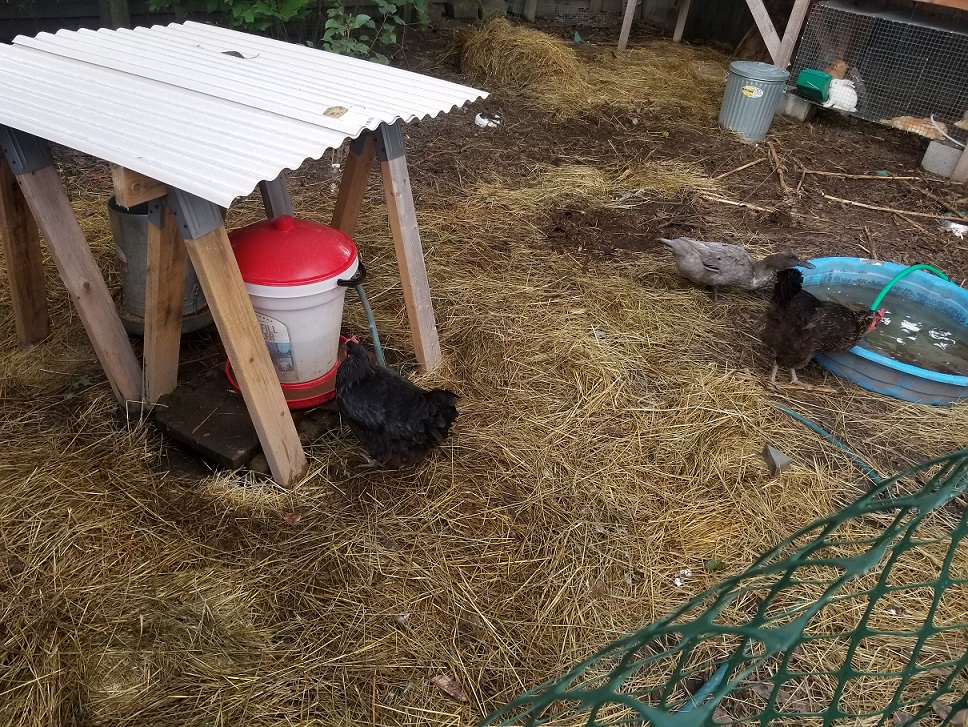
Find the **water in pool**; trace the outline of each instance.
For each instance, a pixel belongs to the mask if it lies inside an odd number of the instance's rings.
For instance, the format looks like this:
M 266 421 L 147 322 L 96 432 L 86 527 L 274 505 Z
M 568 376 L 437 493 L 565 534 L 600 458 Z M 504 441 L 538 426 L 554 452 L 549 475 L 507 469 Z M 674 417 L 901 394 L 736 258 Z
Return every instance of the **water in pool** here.
M 901 362 L 943 374 L 968 376 L 968 326 L 952 319 L 938 310 L 894 294 L 888 294 L 881 305 L 885 310 L 885 317 L 875 330 L 867 334 L 859 346 L 871 351 Z M 854 308 L 867 307 L 880 290 L 856 286 L 807 289 L 822 300 L 832 300 Z

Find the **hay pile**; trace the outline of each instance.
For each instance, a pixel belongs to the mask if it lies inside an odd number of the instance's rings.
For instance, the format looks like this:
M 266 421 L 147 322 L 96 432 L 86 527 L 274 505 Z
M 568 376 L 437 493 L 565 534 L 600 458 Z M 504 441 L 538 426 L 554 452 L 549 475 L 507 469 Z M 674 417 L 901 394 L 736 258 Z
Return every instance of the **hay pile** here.
M 565 204 L 628 205 L 630 192 L 667 200 L 714 187 L 697 167 L 647 161 L 623 167 L 590 164 L 536 167 L 513 184 L 498 178 L 436 197 L 424 192 L 418 214 L 447 365 L 416 380 L 459 391 L 461 415 L 454 436 L 432 460 L 410 472 L 362 471 L 363 452 L 337 421 L 309 447 L 310 472 L 291 492 L 244 471 L 189 478 L 169 473 L 165 444 L 150 426 L 121 419 L 64 291 L 52 282 L 54 337 L 28 352 L 16 351 L 10 307 L 0 307 L 0 435 L 7 446 L 0 476 L 0 724 L 183 725 L 469 725 L 519 692 L 561 672 L 620 635 L 669 612 L 807 522 L 854 499 L 868 483 L 843 453 L 772 406 L 778 400 L 827 426 L 883 474 L 964 446 L 968 407 L 931 408 L 887 400 L 826 375 L 830 393 L 765 389 L 768 360 L 754 334 L 762 299 L 736 292 L 724 308 L 710 307 L 707 293 L 683 283 L 668 256 L 641 254 L 606 263 L 574 258 L 544 246 L 543 215 Z M 388 352 L 413 360 L 386 218 L 369 211 L 355 236 L 370 271 L 367 287 Z M 113 264 L 103 200 L 81 196 L 79 210 L 104 270 Z M 904 667 L 904 643 L 864 643 L 855 658 L 883 669 Z M 768 475 L 759 453 L 769 441 L 794 456 L 794 467 L 775 478 Z M 312 183 L 302 188 L 294 207 L 301 216 L 325 221 L 330 214 Z M 937 570 L 937 544 L 911 551 L 904 570 L 912 576 Z M 896 594 L 907 626 L 926 612 L 923 594 L 914 589 Z M 964 588 L 955 588 L 943 602 L 940 620 L 963 619 Z M 852 688 L 846 697 L 856 709 L 883 703 L 884 690 Z M 951 633 L 935 645 L 939 656 L 968 648 L 967 640 Z M 365 332 L 363 312 L 348 299 L 347 329 Z M 233 227 L 257 216 L 251 199 L 229 218 Z M 852 624 L 856 605 L 845 601 L 830 623 Z M 940 513 L 931 525 L 939 538 L 950 525 L 950 514 Z M 672 578 L 686 567 L 694 574 L 678 587 Z M 968 564 L 962 557 L 952 571 L 964 578 Z
M 525 220 L 558 200 L 547 189 L 600 202 L 634 175 L 565 168 L 558 180 L 545 168 L 521 188 L 474 190 L 445 217 L 438 210 L 420 214 L 448 366 L 419 380 L 460 391 L 462 416 L 453 440 L 426 466 L 400 474 L 360 471 L 361 453 L 348 432 L 336 427 L 311 445 L 309 476 L 288 494 L 244 473 L 217 473 L 192 487 L 174 480 L 155 464 L 162 445 L 151 428 L 119 422 L 105 382 L 74 390 L 72 378 L 91 369 L 91 356 L 73 364 L 57 339 L 28 352 L 2 351 L 0 432 L 10 451 L 0 466 L 2 497 L 0 723 L 34 725 L 88 721 L 101 725 L 322 724 L 468 724 L 521 690 L 563 670 L 607 642 L 682 603 L 725 573 L 737 572 L 786 533 L 850 500 L 865 483 L 843 454 L 769 405 L 776 395 L 762 386 L 765 362 L 741 320 L 760 303 L 740 294 L 726 320 L 711 310 L 704 292 L 682 284 L 668 259 L 641 255 L 606 267 L 536 250 L 538 228 L 520 225 L 512 248 L 494 253 L 486 231 L 509 217 Z M 968 422 L 967 410 L 888 404 L 845 384 L 829 380 L 837 392 L 821 402 L 783 401 L 852 435 L 850 445 L 886 473 L 905 461 L 954 450 Z M 369 286 L 387 347 L 409 353 L 398 283 L 383 221 L 377 215 L 366 218 L 357 236 L 374 274 Z M 767 474 L 758 453 L 765 442 L 779 443 L 797 459 L 793 469 L 774 479 Z M 903 648 L 873 644 L 856 658 L 889 666 L 903 659 Z M 911 571 L 935 569 L 937 556 L 929 546 L 911 555 Z M 66 307 L 56 307 L 56 329 L 83 338 Z M 455 701 L 430 679 L 452 676 L 468 702 Z M 912 619 L 925 608 L 917 591 L 897 596 Z M 944 619 L 958 618 L 965 592 L 946 599 Z M 297 211 L 325 218 L 310 197 L 295 202 Z M 349 304 L 348 326 L 366 330 L 358 306 Z M 860 690 L 847 696 L 859 706 L 881 695 Z M 671 579 L 683 567 L 694 573 L 680 588 Z M 9 342 L 13 321 L 5 309 L 0 324 Z M 527 191 L 541 187 L 549 195 L 537 202 Z M 953 653 L 968 643 L 939 644 Z M 762 361 L 754 369 L 728 361 Z
M 620 55 L 568 44 L 541 31 L 513 25 L 504 18 L 487 22 L 479 31 L 468 34 L 461 45 L 460 62 L 462 72 L 489 89 L 512 91 L 530 96 L 540 105 L 564 117 L 580 115 L 595 109 L 654 110 L 665 112 L 689 112 L 704 120 L 715 116 L 722 97 L 726 70 L 726 57 L 713 51 L 660 40 Z

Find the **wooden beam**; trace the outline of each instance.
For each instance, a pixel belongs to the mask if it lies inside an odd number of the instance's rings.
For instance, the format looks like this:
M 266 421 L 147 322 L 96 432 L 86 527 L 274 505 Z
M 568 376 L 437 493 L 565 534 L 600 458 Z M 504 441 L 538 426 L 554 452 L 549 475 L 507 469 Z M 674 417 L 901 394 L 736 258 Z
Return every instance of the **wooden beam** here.
M 287 173 L 283 170 L 275 179 L 258 183 L 267 218 L 274 219 L 280 216 L 293 214 L 293 209 L 288 187 Z
M 49 165 L 17 176 L 20 187 L 38 225 L 102 366 L 118 400 L 125 406 L 130 401 L 140 402 L 142 398 L 142 373 L 109 291 L 82 231 L 54 166 Z
M 968 11 L 968 0 L 914 0 L 917 2 L 942 6 Z
M 691 3 L 691 0 L 679 0 L 680 4 L 679 11 L 673 37 L 673 42 L 679 43 L 681 41 L 686 23 Z
M 381 168 L 390 223 L 406 307 L 418 363 L 425 370 L 433 369 L 441 363 L 442 358 L 430 291 L 405 155 L 401 155 L 387 161 L 381 161 Z
M 780 41 L 768 12 L 765 7 L 762 0 L 746 0 L 750 10 L 768 51 L 775 63 L 779 55 Z
M 627 0 L 623 21 L 617 46 L 617 51 L 624 51 L 626 48 L 634 15 L 635 14 L 636 0 Z
M 774 60 L 774 65 L 785 70 L 790 65 L 794 48 L 800 36 L 801 30 L 812 2 L 812 0 L 796 0 L 791 12 L 783 37 L 778 50 L 777 56 Z
M 37 225 L 4 155 L 0 153 L 0 229 L 18 341 L 19 345 L 23 347 L 39 342 L 48 336 L 50 327 L 47 306 L 47 295 L 44 275 L 42 250 Z
M 961 153 L 950 178 L 951 181 L 961 183 L 968 182 L 968 146 Z
M 163 183 L 154 179 L 115 164 L 111 164 L 112 180 L 117 204 L 129 209 L 135 206 L 167 195 L 167 188 Z
M 130 28 L 131 24 L 131 19 L 129 9 L 128 0 L 99 0 L 98 4 L 100 9 L 101 22 L 104 27 L 115 29 L 123 27 Z
M 365 131 L 363 136 L 351 146 L 350 151 L 346 158 L 332 218 L 331 226 L 352 237 L 357 224 L 375 155 L 375 143 L 372 133 Z
M 296 429 L 235 259 L 224 227 L 220 227 L 193 240 L 186 240 L 185 244 L 229 358 L 273 476 L 280 485 L 289 486 L 304 475 L 308 466 Z
M 145 399 L 150 404 L 156 403 L 160 397 L 173 391 L 177 384 L 183 304 L 187 264 L 187 249 L 178 231 L 172 212 L 166 202 L 162 200 L 153 204 L 148 219 L 145 303 L 144 354 L 144 377 Z

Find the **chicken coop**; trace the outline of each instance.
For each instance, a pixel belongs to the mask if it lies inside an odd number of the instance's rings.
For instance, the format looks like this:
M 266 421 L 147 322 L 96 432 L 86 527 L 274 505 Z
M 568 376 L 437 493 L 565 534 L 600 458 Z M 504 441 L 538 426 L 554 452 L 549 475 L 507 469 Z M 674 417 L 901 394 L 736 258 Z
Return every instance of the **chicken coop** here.
M 815 4 L 810 13 L 791 72 L 793 80 L 805 69 L 825 71 L 834 77 L 851 80 L 857 96 L 855 116 L 909 131 L 946 144 L 964 144 L 968 134 L 968 13 L 952 10 L 942 13 L 915 6 L 904 9 L 876 8 L 838 0 L 827 0 Z

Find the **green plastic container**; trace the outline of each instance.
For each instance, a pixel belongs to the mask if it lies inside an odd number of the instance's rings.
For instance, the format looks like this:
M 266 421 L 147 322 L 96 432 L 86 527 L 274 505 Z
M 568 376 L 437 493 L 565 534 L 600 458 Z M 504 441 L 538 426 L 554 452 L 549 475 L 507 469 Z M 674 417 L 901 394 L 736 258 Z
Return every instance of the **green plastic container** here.
M 821 71 L 813 69 L 805 69 L 800 71 L 797 78 L 796 85 L 799 94 L 809 99 L 823 103 L 828 100 L 829 89 L 832 78 L 831 74 Z

